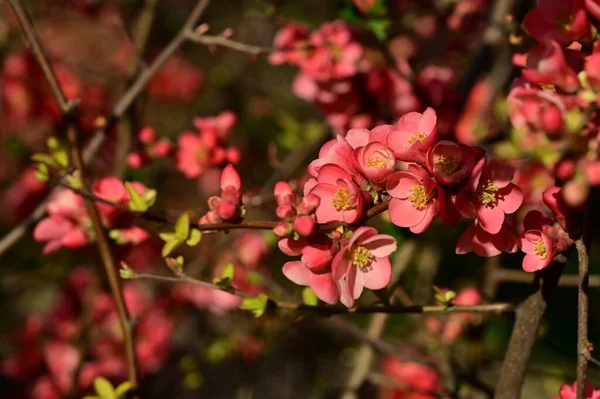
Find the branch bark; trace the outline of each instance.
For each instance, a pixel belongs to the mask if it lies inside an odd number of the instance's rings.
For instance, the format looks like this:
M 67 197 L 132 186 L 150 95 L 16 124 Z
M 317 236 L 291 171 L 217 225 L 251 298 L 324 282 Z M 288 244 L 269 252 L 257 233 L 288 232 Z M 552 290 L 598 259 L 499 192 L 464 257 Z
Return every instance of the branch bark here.
M 585 388 L 587 380 L 588 360 L 588 329 L 589 307 L 588 295 L 589 283 L 589 251 L 590 247 L 589 236 L 590 204 L 591 205 L 589 198 L 585 208 L 583 218 L 581 236 L 575 241 L 575 245 L 578 255 L 578 272 L 579 276 L 578 293 L 578 320 L 577 329 L 578 333 L 577 342 L 577 367 L 576 371 L 577 375 L 576 385 L 577 389 L 576 394 L 578 399 L 585 399 Z
M 554 262 L 551 266 L 537 273 L 534 283 L 534 293 L 516 308 L 516 318 L 500 374 L 500 378 L 494 394 L 494 399 L 516 399 L 520 398 L 521 391 L 533 347 L 536 341 L 538 330 L 543 318 L 549 300 L 557 289 L 560 276 L 564 268 L 562 263 Z

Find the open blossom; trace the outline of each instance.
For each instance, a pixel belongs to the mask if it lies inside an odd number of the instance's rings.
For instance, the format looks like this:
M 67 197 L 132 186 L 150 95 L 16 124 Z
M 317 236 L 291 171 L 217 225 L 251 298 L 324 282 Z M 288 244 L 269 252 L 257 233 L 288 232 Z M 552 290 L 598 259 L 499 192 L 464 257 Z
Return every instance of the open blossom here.
M 584 0 L 565 0 L 561 1 L 545 0 L 539 0 L 536 8 L 529 11 L 524 19 L 524 26 L 528 33 L 534 37 L 539 41 L 546 39 L 552 39 L 564 44 L 568 44 L 573 41 L 582 40 L 587 39 L 590 35 L 590 26 L 584 5 Z
M 527 254 L 523 260 L 523 269 L 528 272 L 534 272 L 545 268 L 550 265 L 556 254 L 556 246 L 553 238 L 546 234 L 545 229 L 551 227 L 552 220 L 538 211 L 535 210 L 528 213 L 524 220 L 524 232 L 520 238 L 520 249 Z
M 316 219 L 318 223 L 324 223 L 337 221 L 349 223 L 353 223 L 359 220 L 363 213 L 363 210 L 366 202 L 364 193 L 354 182 L 351 175 L 337 165 L 327 164 L 320 169 L 316 182 L 309 193 L 315 195 L 321 200 L 315 211 Z
M 470 174 L 474 166 L 475 160 L 475 155 L 469 147 L 463 144 L 458 144 L 445 140 L 439 142 L 427 152 L 426 166 L 438 183 L 445 185 L 449 185 L 457 183 Z
M 307 58 L 309 45 L 308 42 L 309 32 L 306 26 L 294 23 L 287 24 L 278 31 L 274 39 L 274 44 L 273 46 L 276 50 L 269 55 L 269 61 L 271 64 L 278 65 L 286 63 L 293 64 L 298 64 Z
M 354 170 L 353 155 L 354 149 L 344 137 L 338 135 L 336 138 L 325 143 L 321 148 L 317 159 L 313 160 L 308 167 L 308 172 L 312 177 L 317 177 L 321 168 L 325 165 L 330 164 L 335 164 L 351 174 Z
M 457 208 L 464 217 L 477 218 L 479 227 L 491 234 L 496 234 L 501 230 L 506 214 L 511 214 L 517 211 L 523 201 L 523 195 L 519 187 L 512 183 L 514 172 L 513 168 L 494 159 L 487 162 L 483 157 L 475 167 L 471 175 L 468 187 L 457 196 L 456 202 Z
M 522 74 L 529 82 L 537 84 L 553 84 L 568 92 L 572 92 L 578 89 L 580 85 L 576 71 L 581 70 L 581 65 L 583 61 L 579 53 L 571 50 L 563 50 L 556 41 L 547 40 L 530 49 L 527 55 L 526 68 L 522 70 Z
M 376 290 L 386 287 L 391 277 L 391 265 L 388 257 L 395 251 L 397 246 L 396 241 L 392 236 L 377 233 L 377 229 L 363 225 L 353 232 L 352 236 L 343 240 L 339 251 L 333 260 L 332 267 L 334 276 L 341 286 L 341 300 L 344 305 L 350 308 L 354 306 L 355 300 L 359 298 L 364 288 Z
M 330 304 L 334 304 L 338 302 L 340 298 L 340 287 L 333 277 L 331 269 L 331 263 L 337 250 L 337 244 L 328 237 L 324 235 L 319 234 L 297 240 L 287 238 L 279 241 L 279 248 L 286 254 L 290 256 L 301 256 L 301 260 L 288 262 L 283 267 L 282 272 L 287 278 L 296 284 L 310 287 L 319 299 Z
M 571 385 L 563 384 L 559 391 L 559 396 L 554 399 L 577 399 L 577 381 Z M 585 399 L 600 399 L 600 390 L 595 390 L 594 387 L 590 383 L 586 383 L 585 392 Z
M 435 111 L 431 108 L 427 108 L 424 113 L 410 112 L 401 117 L 397 124 L 397 128 L 388 135 L 388 143 L 390 148 L 399 160 L 407 162 L 415 162 L 423 164 L 425 160 L 425 156 L 427 152 L 437 142 L 437 116 Z
M 398 382 L 400 387 L 396 388 L 382 386 L 380 390 L 381 399 L 435 399 L 440 389 L 441 382 L 438 373 L 432 368 L 416 362 L 402 360 L 397 357 L 390 357 L 383 360 L 381 367 L 384 374 L 393 380 Z
M 476 220 L 459 238 L 456 245 L 456 254 L 465 254 L 472 251 L 479 256 L 486 257 L 496 256 L 503 252 L 510 253 L 517 252 L 518 244 L 517 238 L 510 227 L 506 223 L 502 224 L 500 230 L 495 234 L 491 234 L 481 227 Z
M 424 169 L 416 165 L 410 165 L 407 172 L 402 171 L 394 173 L 388 180 L 386 186 L 386 190 L 392 197 L 389 207 L 389 213 L 391 221 L 396 225 L 402 227 L 408 227 L 414 233 L 422 233 L 428 228 L 434 218 L 439 213 L 443 191 Z

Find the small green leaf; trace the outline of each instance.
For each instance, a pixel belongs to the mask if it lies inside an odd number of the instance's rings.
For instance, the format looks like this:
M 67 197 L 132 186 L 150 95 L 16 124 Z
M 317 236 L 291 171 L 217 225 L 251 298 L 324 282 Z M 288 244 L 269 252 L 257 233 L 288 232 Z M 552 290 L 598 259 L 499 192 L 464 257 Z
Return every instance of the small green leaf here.
M 35 174 L 36 179 L 41 180 L 39 181 L 47 182 L 50 180 L 50 176 L 48 168 L 45 164 L 39 164 L 37 170 Z
M 233 279 L 235 271 L 235 268 L 233 264 L 232 263 L 228 263 L 223 269 L 222 274 L 222 278 L 226 278 Z
M 212 282 L 222 288 L 226 289 L 230 288 L 232 280 L 233 280 L 234 274 L 235 269 L 233 264 L 229 263 L 224 267 L 220 277 L 215 277 Z
M 248 310 L 252 312 L 257 318 L 263 315 L 266 309 L 268 301 L 268 296 L 265 294 L 261 294 L 256 297 L 248 297 L 243 299 L 242 303 L 239 308 L 243 310 Z
M 70 175 L 66 175 L 65 178 L 69 186 L 75 189 L 81 189 L 83 188 L 83 184 L 81 180 L 79 171 L 75 171 L 74 173 Z
M 46 142 L 47 146 L 50 150 L 55 151 L 59 150 L 61 147 L 59 140 L 55 137 L 52 136 L 48 138 Z
M 61 168 L 65 168 L 69 166 L 69 159 L 68 155 L 66 151 L 61 149 L 62 150 L 52 152 L 52 156 L 57 163 L 58 163 Z
M 174 239 L 175 238 L 175 234 L 170 232 L 161 232 L 163 233 L 159 233 L 159 237 L 164 241 L 170 241 Z
M 142 198 L 146 204 L 148 208 L 152 207 L 154 204 L 156 200 L 157 196 L 157 191 L 153 189 L 148 189 L 142 194 Z
M 201 231 L 195 228 L 192 228 L 190 232 L 189 238 L 187 239 L 186 244 L 189 246 L 193 246 L 197 245 L 200 241 L 202 237 L 202 235 Z
M 31 156 L 31 159 L 36 162 L 52 167 L 57 168 L 59 167 L 58 163 L 49 155 L 47 154 L 36 153 Z
M 179 275 L 181 275 L 183 270 L 184 259 L 181 255 L 176 258 L 167 257 L 165 260 L 168 267 L 172 270 L 174 274 Z
M 184 241 L 188 239 L 189 233 L 189 224 L 190 222 L 189 215 L 186 211 L 180 215 L 175 224 L 175 235 L 179 240 Z
M 303 302 L 305 305 L 312 306 L 316 306 L 318 303 L 318 299 L 317 297 L 310 287 L 305 287 L 302 292 L 302 296 Z
M 129 209 L 135 212 L 143 213 L 147 211 L 148 207 L 142 197 L 135 189 L 133 185 L 129 182 L 125 182 L 124 184 L 130 198 L 128 205 Z
M 125 381 L 118 386 L 115 391 L 115 396 L 116 394 L 117 399 L 122 399 L 127 392 L 132 388 L 132 384 L 128 381 Z
M 131 279 L 135 277 L 135 273 L 125 262 L 121 261 L 121 268 L 119 271 L 120 277 L 123 279 Z
M 166 242 L 162 249 L 162 257 L 166 257 L 175 249 L 180 246 L 183 242 L 176 238 L 174 238 Z
M 113 387 L 111 383 L 106 379 L 102 377 L 97 377 L 94 381 L 94 387 L 98 395 L 102 399 L 115 399 L 115 395 Z
M 387 31 L 391 23 L 390 19 L 373 19 L 368 21 L 367 22 L 367 26 L 373 33 L 377 39 L 381 42 L 386 42 L 388 37 Z

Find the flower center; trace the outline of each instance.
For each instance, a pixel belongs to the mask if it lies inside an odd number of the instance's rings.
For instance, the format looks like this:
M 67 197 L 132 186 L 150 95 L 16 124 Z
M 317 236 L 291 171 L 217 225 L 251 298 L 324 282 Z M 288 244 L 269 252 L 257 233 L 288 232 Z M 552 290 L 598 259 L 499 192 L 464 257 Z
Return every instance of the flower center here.
M 498 193 L 499 188 L 492 184 L 491 180 L 487 180 L 479 187 L 478 192 L 478 196 L 481 203 L 485 205 L 493 205 L 497 201 Z
M 377 168 L 386 168 L 387 166 L 387 164 L 383 159 L 379 158 L 375 157 L 377 158 L 372 158 L 367 161 L 367 165 L 368 167 Z
M 205 147 L 201 147 L 203 148 L 198 149 L 195 155 L 195 159 L 201 164 L 206 164 L 208 160 L 209 156 L 209 152 Z
M 350 208 L 350 203 L 351 197 L 350 190 L 342 188 L 338 188 L 336 192 L 332 199 L 332 204 L 338 211 L 342 210 L 346 210 Z
M 372 262 L 375 258 L 371 251 L 366 248 L 362 246 L 358 246 L 353 249 L 350 257 L 352 265 L 356 266 L 359 269 L 364 272 L 367 272 L 372 269 Z
M 424 134 L 419 131 L 417 131 L 414 136 L 410 137 L 408 141 L 409 144 L 412 144 L 418 141 L 418 142 L 422 143 L 427 139 L 427 135 Z
M 410 190 L 412 195 L 408 197 L 409 200 L 415 208 L 421 208 L 426 206 L 432 197 L 427 195 L 424 185 L 420 184 L 415 186 Z
M 454 157 L 441 155 L 439 156 L 435 165 L 435 169 L 445 174 L 446 175 L 450 175 L 455 172 L 458 168 L 458 161 L 457 163 Z
M 537 255 L 540 259 L 545 260 L 547 257 L 547 251 L 546 247 L 542 238 L 541 238 L 537 240 L 537 245 L 534 246 L 534 249 Z

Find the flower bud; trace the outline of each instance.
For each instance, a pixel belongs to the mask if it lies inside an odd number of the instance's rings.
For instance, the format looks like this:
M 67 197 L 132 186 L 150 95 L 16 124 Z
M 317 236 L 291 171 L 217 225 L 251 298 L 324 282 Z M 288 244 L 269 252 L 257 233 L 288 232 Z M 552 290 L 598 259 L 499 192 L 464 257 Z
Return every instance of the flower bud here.
M 223 170 L 221 176 L 220 182 L 220 186 L 221 190 L 225 190 L 230 187 L 234 189 L 234 191 L 241 191 L 241 179 L 238 173 L 235 168 L 231 165 L 227 165 Z
M 320 204 L 320 198 L 313 194 L 309 194 L 303 197 L 297 207 L 297 212 L 302 215 L 308 215 L 313 213 Z
M 541 120 L 542 129 L 548 134 L 551 135 L 559 133 L 562 128 L 563 122 L 562 112 L 556 106 L 552 105 L 547 107 L 542 111 Z
M 225 201 L 218 205 L 217 211 L 219 215 L 223 220 L 228 221 L 238 218 L 240 214 L 238 206 L 236 204 L 226 201 Z
M 293 218 L 296 214 L 296 210 L 294 206 L 289 204 L 283 204 L 278 206 L 276 210 L 276 214 L 279 219 L 289 219 Z
M 147 144 L 151 144 L 155 139 L 155 131 L 153 128 L 149 127 L 143 127 L 138 134 L 138 138 L 142 143 Z
M 156 157 L 160 158 L 164 158 L 168 156 L 171 151 L 172 147 L 171 143 L 167 140 L 163 139 L 154 144 L 154 145 L 152 149 L 152 154 Z
M 241 158 L 241 154 L 239 149 L 235 147 L 228 147 L 226 151 L 226 161 L 232 164 L 237 164 L 240 162 Z
M 274 227 L 273 232 L 278 238 L 283 238 L 287 237 L 291 235 L 293 231 L 292 225 L 286 222 L 282 222 L 277 224 L 275 228 Z
M 554 169 L 554 173 L 558 180 L 565 181 L 570 180 L 574 176 L 575 172 L 575 163 L 569 159 L 565 159 L 560 161 L 556 164 Z
M 574 208 L 580 208 L 585 202 L 588 197 L 589 193 L 589 185 L 584 181 L 573 179 L 565 184 L 562 191 L 565 202 L 570 206 Z
M 210 224 L 214 224 L 221 223 L 223 220 L 219 214 L 218 209 L 214 209 L 209 211 L 206 215 L 206 223 Z
M 209 209 L 213 209 L 217 208 L 222 201 L 222 200 L 220 197 L 216 196 L 212 196 L 208 199 L 207 203 L 208 202 Z
M 286 204 L 296 204 L 296 197 L 294 192 L 291 186 L 288 182 L 280 181 L 275 184 L 274 190 L 274 196 L 276 201 L 279 205 Z
M 310 236 L 314 232 L 315 228 L 315 223 L 314 219 L 310 216 L 302 215 L 295 218 L 293 222 L 293 227 L 296 232 L 300 235 L 305 237 Z

